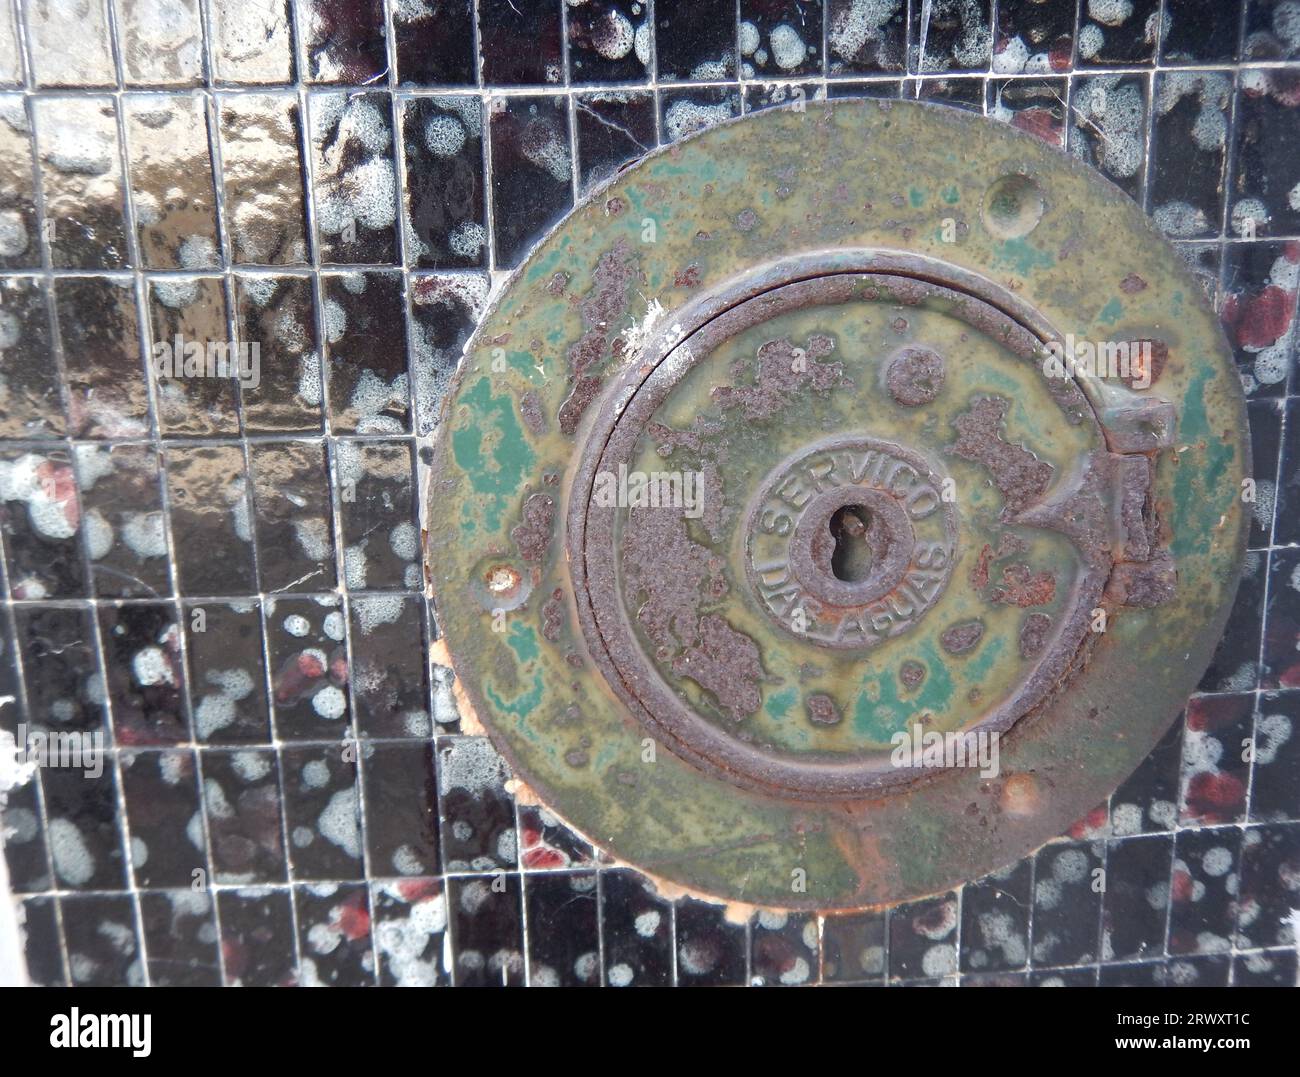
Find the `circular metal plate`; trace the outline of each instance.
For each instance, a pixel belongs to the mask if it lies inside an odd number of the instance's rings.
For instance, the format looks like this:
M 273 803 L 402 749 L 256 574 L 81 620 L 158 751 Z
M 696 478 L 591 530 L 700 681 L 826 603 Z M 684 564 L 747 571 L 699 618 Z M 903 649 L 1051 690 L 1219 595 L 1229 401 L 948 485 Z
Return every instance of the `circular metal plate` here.
M 1229 352 L 1199 287 L 1131 202 L 1085 168 L 1006 126 L 914 102 L 842 102 L 766 112 L 716 128 L 646 158 L 573 212 L 516 273 L 465 352 L 437 442 L 427 553 L 439 619 L 464 694 L 522 779 L 574 827 L 621 859 L 702 894 L 786 908 L 850 908 L 916 897 L 989 872 L 1055 836 L 1105 798 L 1152 747 L 1206 666 L 1230 605 L 1245 547 L 1240 481 L 1248 472 L 1244 406 Z

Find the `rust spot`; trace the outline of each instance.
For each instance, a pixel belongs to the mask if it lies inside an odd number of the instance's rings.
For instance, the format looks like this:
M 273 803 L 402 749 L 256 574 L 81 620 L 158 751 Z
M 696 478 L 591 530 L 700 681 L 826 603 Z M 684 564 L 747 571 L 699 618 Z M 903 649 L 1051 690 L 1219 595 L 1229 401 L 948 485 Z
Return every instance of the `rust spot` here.
M 1009 443 L 1003 438 L 1003 426 L 1010 404 L 1002 397 L 991 396 L 975 399 L 966 411 L 951 421 L 959 436 L 949 450 L 964 459 L 981 464 L 990 472 L 1008 510 L 1018 513 L 1042 496 L 1050 483 L 1054 469 L 1051 464 L 1039 460 L 1033 453 L 1022 446 Z
M 749 233 L 758 225 L 759 219 L 754 210 L 747 208 L 739 213 L 736 219 L 736 225 L 739 231 L 743 233 Z
M 528 561 L 538 561 L 543 558 L 551 537 L 555 510 L 554 499 L 546 494 L 534 493 L 525 500 L 522 512 L 522 522 L 511 531 L 511 538 L 523 558 Z
M 973 589 L 980 591 L 988 584 L 990 561 L 993 555 L 992 547 L 986 543 L 982 548 L 977 558 L 976 564 L 972 568 L 969 575 L 969 580 Z
M 549 280 L 545 290 L 553 296 L 559 296 L 563 295 L 571 279 L 570 274 L 564 271 L 556 271 Z
M 556 588 L 541 608 L 542 624 L 542 635 L 548 642 L 556 642 L 559 638 L 564 619 L 563 612 L 563 599 L 564 593 L 561 588 Z
M 912 407 L 931 403 L 936 399 L 943 387 L 945 375 L 943 359 L 931 349 L 910 347 L 902 350 L 890 363 L 887 369 L 886 384 L 894 400 L 901 405 Z
M 522 396 L 520 402 L 520 410 L 523 421 L 530 432 L 536 436 L 541 436 L 546 432 L 547 422 L 538 393 L 534 390 L 528 390 Z
M 913 689 L 917 687 L 924 681 L 926 674 L 926 669 L 920 662 L 913 660 L 906 660 L 901 665 L 899 671 L 900 680 L 906 688 Z
M 1169 346 L 1162 340 L 1144 339 L 1130 342 L 1129 350 L 1130 360 L 1129 374 L 1121 379 L 1131 388 L 1153 384 L 1159 379 L 1167 364 L 1169 355 Z
M 755 421 L 769 419 L 783 410 L 795 392 L 807 389 L 823 393 L 843 383 L 844 374 L 841 362 L 820 362 L 834 347 L 834 341 L 826 334 L 812 334 L 799 354 L 788 337 L 769 341 L 758 348 L 757 365 L 752 386 L 715 386 L 710 396 L 723 411 L 738 406 L 748 420 Z
M 517 597 L 524 582 L 522 574 L 511 565 L 500 564 L 491 567 L 484 574 L 484 583 L 490 595 L 503 602 L 508 602 Z
M 598 393 L 603 382 L 603 367 L 616 352 L 622 318 L 626 313 L 629 289 L 637 274 L 637 263 L 626 240 L 620 240 L 615 246 L 600 257 L 593 275 L 593 286 L 579 303 L 585 333 L 569 350 L 568 357 L 572 389 L 559 410 L 559 424 L 563 434 L 572 435 L 586 409 Z
M 1116 565 L 1108 584 L 1111 594 L 1130 607 L 1149 608 L 1160 605 L 1174 597 L 1177 586 L 1177 573 L 1172 559 L 1166 551 L 1158 551 L 1151 561 L 1143 563 L 1124 563 Z
M 1049 571 L 1034 573 L 1027 564 L 1016 563 L 1004 567 L 1002 583 L 993 592 L 992 599 L 997 602 L 1024 608 L 1050 603 L 1056 595 L 1056 577 Z
M 984 626 L 981 620 L 970 620 L 952 626 L 943 632 L 940 638 L 941 645 L 949 654 L 960 655 L 969 652 L 977 645 L 984 633 Z
M 1146 289 L 1148 285 L 1146 281 L 1136 273 L 1130 272 L 1120 283 L 1121 290 L 1126 294 L 1134 294 Z
M 1032 658 L 1041 652 L 1046 643 L 1052 624 L 1050 617 L 1040 612 L 1028 614 L 1022 625 L 1019 638 L 1019 650 L 1022 658 Z
M 1036 814 L 1042 806 L 1042 796 L 1036 779 L 1030 774 L 1021 773 L 1009 776 L 1003 785 L 999 801 L 1003 811 L 1010 815 L 1025 816 Z
M 610 216 L 618 216 L 625 210 L 626 206 L 624 201 L 621 197 L 615 196 L 607 200 L 605 207 L 606 214 Z
M 699 285 L 701 277 L 699 263 L 692 263 L 674 275 L 674 288 L 693 288 Z
M 756 712 L 762 702 L 758 684 L 763 674 L 758 647 L 750 637 L 736 630 L 718 614 L 708 614 L 700 619 L 698 629 L 699 642 L 689 647 L 672 662 L 672 669 L 677 675 L 690 678 L 715 697 L 720 707 L 736 722 Z
M 839 709 L 834 700 L 827 693 L 815 693 L 808 696 L 805 701 L 805 708 L 808 719 L 816 725 L 834 725 L 839 723 L 842 717 Z

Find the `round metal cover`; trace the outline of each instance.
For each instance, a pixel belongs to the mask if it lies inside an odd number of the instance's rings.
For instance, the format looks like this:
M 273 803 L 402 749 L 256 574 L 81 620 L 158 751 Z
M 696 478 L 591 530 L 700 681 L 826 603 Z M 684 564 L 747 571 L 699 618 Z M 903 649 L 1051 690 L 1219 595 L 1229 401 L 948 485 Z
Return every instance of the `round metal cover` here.
M 1132 202 L 1086 168 L 1017 131 L 960 112 L 913 103 L 844 101 L 766 112 L 717 127 L 646 158 L 576 209 L 514 275 L 469 346 L 448 400 L 434 463 L 427 555 L 441 627 L 464 697 L 525 783 L 573 826 L 615 856 L 693 891 L 761 905 L 824 909 L 858 907 L 930 894 L 1002 866 L 1063 831 L 1106 797 L 1154 745 L 1207 664 L 1232 600 L 1245 546 L 1241 480 L 1249 472 L 1244 405 L 1229 351 L 1198 285 Z

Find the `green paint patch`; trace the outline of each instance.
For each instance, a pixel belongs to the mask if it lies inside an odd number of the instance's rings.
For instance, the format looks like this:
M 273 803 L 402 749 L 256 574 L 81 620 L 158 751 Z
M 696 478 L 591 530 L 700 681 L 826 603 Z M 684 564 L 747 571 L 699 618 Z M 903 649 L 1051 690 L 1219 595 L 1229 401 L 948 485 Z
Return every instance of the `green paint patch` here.
M 517 696 L 512 700 L 507 700 L 498 694 L 491 683 L 485 684 L 485 693 L 497 711 L 521 717 L 531 712 L 540 704 L 543 693 L 543 680 L 540 672 L 534 676 L 531 689 Z
M 484 376 L 462 394 L 461 402 L 469 407 L 472 425 L 455 430 L 451 436 L 452 450 L 456 463 L 469 478 L 485 526 L 491 531 L 498 530 L 519 489 L 535 465 L 535 457 L 517 417 L 513 398 L 509 394 L 493 395 L 489 378 Z M 471 508 L 467 502 L 460 511 L 463 524 L 470 518 Z
M 859 736 L 883 746 L 901 726 L 913 709 L 913 704 L 904 702 L 899 696 L 894 676 L 887 675 L 866 681 L 855 702 L 852 717 L 853 729 Z
M 926 196 L 924 190 L 914 187 L 909 189 L 909 201 L 914 208 L 919 208 L 925 204 Z
M 1055 256 L 1030 245 L 1024 237 L 1001 242 L 994 250 L 994 264 L 1002 268 L 1010 268 L 1021 276 L 1026 276 L 1036 269 L 1049 268 L 1055 264 Z
M 1198 370 L 1189 383 L 1179 424 L 1178 443 L 1196 445 L 1203 456 L 1204 466 L 1201 484 L 1196 484 L 1197 470 L 1191 466 L 1192 460 L 1185 460 L 1177 470 L 1174 481 L 1174 504 L 1175 522 L 1171 547 L 1176 558 L 1193 553 L 1204 554 L 1210 550 L 1213 534 L 1212 523 L 1224 509 L 1210 499 L 1210 493 L 1219 488 L 1223 476 L 1235 456 L 1235 449 L 1210 428 L 1205 403 L 1205 384 L 1217 375 L 1207 366 Z M 1236 490 L 1229 487 L 1229 496 L 1235 497 Z
M 951 185 L 940 190 L 941 196 L 945 203 L 950 204 L 956 204 L 960 199 L 960 194 L 956 185 Z
M 913 704 L 914 711 L 918 714 L 923 711 L 940 712 L 948 706 L 954 691 L 953 681 L 946 662 L 932 639 L 926 641 L 919 649 L 927 669 L 927 675 Z
M 1098 315 L 1098 321 L 1108 325 L 1114 325 L 1123 314 L 1124 308 L 1122 302 L 1117 298 L 1112 298 L 1102 309 Z
M 770 694 L 765 702 L 764 707 L 768 714 L 774 718 L 785 718 L 798 697 L 798 690 L 792 686 Z
M 520 662 L 526 663 L 536 658 L 540 653 L 536 632 L 530 627 L 519 622 L 514 622 L 507 636 L 507 642 L 516 655 Z

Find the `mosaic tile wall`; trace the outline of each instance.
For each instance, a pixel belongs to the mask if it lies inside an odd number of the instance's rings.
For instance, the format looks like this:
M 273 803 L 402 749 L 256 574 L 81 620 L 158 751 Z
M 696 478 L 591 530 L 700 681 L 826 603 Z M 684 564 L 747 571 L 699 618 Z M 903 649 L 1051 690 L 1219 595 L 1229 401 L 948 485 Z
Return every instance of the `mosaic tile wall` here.
M 2 819 L 32 980 L 49 984 L 713 984 L 846 983 L 1291 984 L 1297 976 L 1291 908 L 1300 906 L 1300 436 L 1295 326 L 1300 258 L 1300 3 L 1295 0 L 996 0 L 129 0 L 0 0 L 0 540 L 4 543 L 0 728 L 103 734 L 112 750 L 100 775 L 47 767 L 11 792 Z M 511 800 L 505 768 L 486 740 L 462 734 L 447 671 L 427 658 L 439 626 L 421 593 L 416 493 L 440 398 L 491 287 L 583 193 L 642 152 L 725 118 L 790 100 L 804 96 L 919 96 L 1013 124 L 1096 166 L 1154 215 L 1218 303 L 1249 395 L 1258 492 L 1248 571 L 1224 644 L 1185 716 L 1134 776 L 1058 841 L 999 875 L 888 913 L 834 918 L 764 915 L 736 926 L 710 904 L 658 898 L 635 872 L 611 866 L 545 812 Z M 260 382 L 156 376 L 145 359 L 174 338 L 260 342 Z

